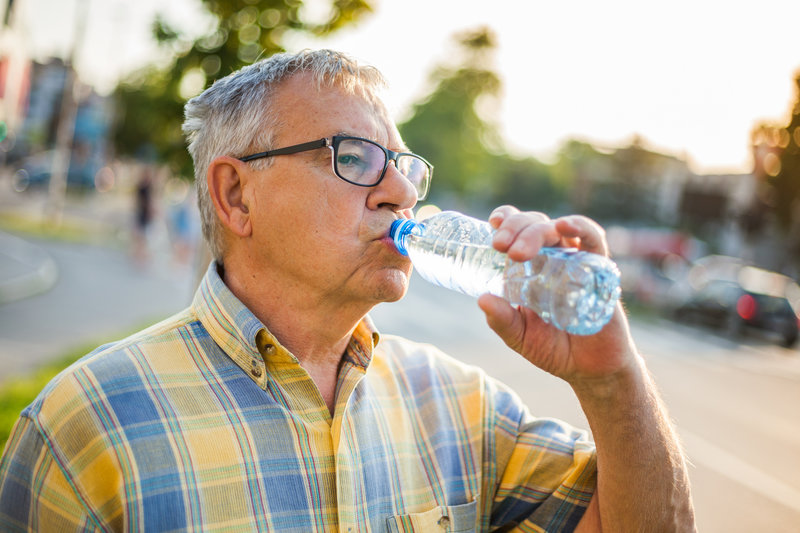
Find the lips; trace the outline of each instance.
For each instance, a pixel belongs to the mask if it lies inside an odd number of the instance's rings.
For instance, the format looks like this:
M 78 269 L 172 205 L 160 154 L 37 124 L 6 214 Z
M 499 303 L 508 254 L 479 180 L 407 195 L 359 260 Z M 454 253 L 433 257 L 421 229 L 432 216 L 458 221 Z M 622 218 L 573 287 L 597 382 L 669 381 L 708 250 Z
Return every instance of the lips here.
M 392 240 L 389 236 L 390 231 L 392 223 L 396 220 L 400 218 L 409 218 L 411 217 L 402 216 L 402 213 L 397 213 L 401 215 L 401 216 L 383 219 L 375 223 L 371 228 L 375 239 L 380 240 L 387 239 Z

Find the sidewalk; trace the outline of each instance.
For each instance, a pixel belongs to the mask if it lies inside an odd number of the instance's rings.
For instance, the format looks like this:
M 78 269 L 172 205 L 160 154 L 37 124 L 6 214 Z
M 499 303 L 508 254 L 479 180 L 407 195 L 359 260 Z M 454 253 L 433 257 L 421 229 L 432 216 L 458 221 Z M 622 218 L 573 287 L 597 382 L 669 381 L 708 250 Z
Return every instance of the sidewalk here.
M 30 297 L 47 291 L 58 281 L 58 267 L 46 251 L 23 236 L 10 233 L 0 228 L 0 305 Z M 69 197 L 65 203 L 62 221 L 63 225 L 83 235 L 91 242 L 109 241 L 119 236 L 128 213 L 121 195 L 103 195 L 94 194 L 83 197 Z M 23 221 L 32 227 L 40 224 L 45 228 L 48 207 L 46 191 L 35 191 L 20 193 L 13 191 L 8 180 L 0 180 L 0 215 L 7 219 Z
M 58 276 L 58 267 L 49 254 L 42 248 L 13 235 L 0 231 L 0 305 L 23 299 L 47 291 L 56 283 Z
M 132 261 L 128 241 L 131 202 L 123 195 L 109 196 L 96 194 L 91 196 L 72 198 L 65 209 L 64 224 L 81 229 L 81 240 L 39 238 L 24 232 L 0 231 L 0 382 L 14 375 L 24 373 L 79 346 L 101 344 L 167 317 L 189 305 L 194 288 L 192 263 L 177 263 L 165 229 L 151 239 L 149 263 L 143 264 Z M 0 217 L 44 218 L 44 195 L 12 194 L 0 194 Z

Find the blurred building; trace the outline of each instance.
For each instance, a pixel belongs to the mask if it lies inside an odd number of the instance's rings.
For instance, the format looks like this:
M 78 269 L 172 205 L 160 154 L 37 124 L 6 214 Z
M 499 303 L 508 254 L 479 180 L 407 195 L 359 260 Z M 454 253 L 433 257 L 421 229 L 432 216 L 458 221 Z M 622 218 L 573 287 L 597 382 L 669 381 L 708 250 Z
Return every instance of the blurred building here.
M 679 224 L 681 195 L 685 185 L 692 175 L 687 163 L 679 158 L 645 148 L 641 139 L 636 138 L 628 147 L 614 148 L 580 147 L 580 155 L 570 156 L 574 179 L 570 194 L 570 202 L 573 209 L 609 224 L 673 226 Z
M 33 63 L 32 78 L 28 105 L 19 137 L 22 150 L 28 153 L 34 153 L 54 147 L 63 91 L 67 78 L 67 68 L 61 59 L 53 59 L 45 64 Z
M 759 195 L 759 179 L 756 173 L 728 174 L 698 174 L 692 171 L 687 161 L 682 158 L 648 149 L 642 139 L 637 138 L 628 146 L 620 148 L 583 148 L 580 157 L 573 161 L 575 179 L 570 198 L 574 209 L 600 220 L 605 224 L 630 228 L 668 228 L 695 236 L 707 243 L 709 251 L 739 256 L 751 260 L 759 254 L 750 244 L 763 228 L 748 228 L 745 223 L 752 214 L 753 199 Z M 758 163 L 760 151 L 753 154 Z
M 49 180 L 52 151 L 55 147 L 59 121 L 63 119 L 62 108 L 64 97 L 65 87 L 71 85 L 70 66 L 60 59 L 54 58 L 45 63 L 32 63 L 28 104 L 22 125 L 19 129 L 15 151 L 20 160 L 19 166 L 27 173 L 27 178 L 32 185 Z M 68 184 L 88 188 L 94 187 L 95 174 L 105 165 L 109 157 L 110 145 L 110 130 L 113 118 L 113 107 L 111 98 L 99 95 L 90 87 L 84 84 L 78 84 L 79 89 L 74 96 L 77 104 L 69 168 L 67 178 Z
M 753 174 L 749 173 L 740 174 L 722 174 L 692 175 L 683 186 L 678 212 L 683 223 L 711 245 L 713 250 L 718 253 L 750 259 L 746 243 L 746 233 L 742 226 L 742 218 L 749 209 L 756 186 Z
M 27 53 L 26 36 L 22 28 L 21 5 L 24 0 L 0 0 L 0 121 L 4 124 L 2 138 L 9 134 L 13 137 L 14 133 L 23 121 L 27 102 L 31 68 L 31 63 Z
M 781 262 L 785 245 L 783 234 L 777 231 L 770 207 L 773 201 L 769 196 L 775 192 L 767 184 L 768 177 L 774 174 L 781 147 L 781 139 L 765 139 L 756 135 L 752 146 L 753 172 L 734 174 L 697 174 L 690 172 L 684 175 L 682 179 L 668 183 L 663 178 L 660 187 L 671 190 L 671 194 L 660 194 L 662 199 L 670 199 L 668 204 L 662 204 L 659 209 L 673 212 L 671 226 L 687 230 L 707 243 L 710 251 L 740 258 L 749 264 L 794 275 L 798 272 L 789 272 Z M 661 219 L 669 222 L 669 217 Z

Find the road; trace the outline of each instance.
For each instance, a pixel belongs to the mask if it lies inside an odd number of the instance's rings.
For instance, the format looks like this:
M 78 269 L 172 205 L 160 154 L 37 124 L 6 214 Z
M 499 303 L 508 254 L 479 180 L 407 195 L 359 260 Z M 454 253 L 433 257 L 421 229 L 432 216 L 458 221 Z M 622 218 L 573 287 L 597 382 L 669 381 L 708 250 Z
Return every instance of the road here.
M 189 267 L 172 265 L 170 257 L 163 253 L 154 257 L 150 265 L 139 267 L 132 262 L 124 249 L 117 247 L 72 244 L 42 240 L 30 240 L 31 244 L 46 252 L 56 265 L 55 284 L 46 292 L 24 299 L 0 305 L 0 381 L 29 370 L 70 350 L 91 343 L 99 344 L 110 341 L 135 329 L 164 318 L 189 305 L 193 290 L 191 285 L 192 275 Z
M 705 331 L 663 320 L 632 320 L 632 333 L 659 388 L 691 462 L 690 470 L 699 532 L 797 532 L 800 517 L 800 350 L 783 348 L 750 338 L 737 343 Z M 589 427 L 570 388 L 561 381 L 534 368 L 494 337 L 472 299 L 431 285 L 415 277 L 409 295 L 399 304 L 382 304 L 371 313 L 380 329 L 434 344 L 465 361 L 482 367 L 490 374 L 514 388 L 537 416 L 557 417 L 584 428 Z
M 800 352 L 753 341 L 738 344 L 703 331 L 658 320 L 633 320 L 633 334 L 664 397 L 692 463 L 691 475 L 700 532 L 796 532 L 800 511 Z M 147 269 L 137 269 L 131 264 L 124 250 L 105 247 L 36 241 L 58 264 L 58 281 L 50 292 L 0 306 L 0 379 L 7 379 L 84 342 L 105 342 L 130 329 L 163 318 L 185 306 L 190 298 L 191 273 L 186 267 L 176 268 L 165 255 Z M 504 346 L 487 327 L 473 299 L 428 284 L 415 276 L 409 294 L 401 303 L 381 305 L 371 313 L 380 330 L 435 344 L 464 361 L 482 366 L 488 373 L 512 386 L 537 415 L 558 417 L 583 428 L 588 426 L 568 386 L 534 368 Z

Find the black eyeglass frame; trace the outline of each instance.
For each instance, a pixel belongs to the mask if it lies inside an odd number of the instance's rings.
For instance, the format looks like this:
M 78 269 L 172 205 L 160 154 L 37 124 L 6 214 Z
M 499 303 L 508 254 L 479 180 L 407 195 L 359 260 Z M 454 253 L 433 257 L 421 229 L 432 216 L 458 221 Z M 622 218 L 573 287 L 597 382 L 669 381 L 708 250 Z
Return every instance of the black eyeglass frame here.
M 241 162 L 247 162 L 259 159 L 282 155 L 288 155 L 328 147 L 332 153 L 332 165 L 334 173 L 337 177 L 351 184 L 362 187 L 374 187 L 380 184 L 384 177 L 390 161 L 394 161 L 396 166 L 399 156 L 410 156 L 420 160 L 428 167 L 428 176 L 424 192 L 418 190 L 418 201 L 424 200 L 428 192 L 433 173 L 433 166 L 423 157 L 411 152 L 395 152 L 372 140 L 354 136 L 341 136 L 337 135 L 331 137 L 258 153 L 238 158 Z M 379 178 L 375 182 L 370 184 L 358 183 L 346 178 L 339 173 L 336 162 L 336 156 L 340 142 L 347 140 L 355 140 L 368 143 L 381 149 L 385 155 L 385 162 Z

